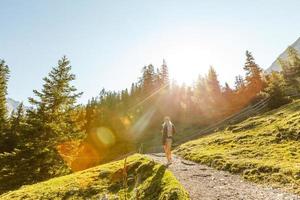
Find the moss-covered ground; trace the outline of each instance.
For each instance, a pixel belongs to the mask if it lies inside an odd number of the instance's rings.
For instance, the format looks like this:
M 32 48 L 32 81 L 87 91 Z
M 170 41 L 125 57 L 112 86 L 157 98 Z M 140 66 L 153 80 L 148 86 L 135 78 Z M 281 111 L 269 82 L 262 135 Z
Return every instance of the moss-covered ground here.
M 167 170 L 165 166 L 159 165 L 145 156 L 137 154 L 129 157 L 125 160 L 122 160 L 102 165 L 79 172 L 74 173 L 66 176 L 56 178 L 43 182 L 32 185 L 24 186 L 18 190 L 12 191 L 4 194 L 0 196 L 0 199 L 6 200 L 11 199 L 100 199 L 106 195 L 110 199 L 147 199 L 151 200 L 156 199 L 162 200 L 165 199 L 184 200 L 189 198 L 187 193 L 171 172 Z
M 254 182 L 263 183 L 277 187 L 281 187 L 296 193 L 300 194 L 300 102 L 299 100 L 280 108 L 258 116 L 250 118 L 238 124 L 229 126 L 226 129 L 184 144 L 177 148 L 175 152 L 186 159 L 211 166 L 217 169 L 224 170 L 241 175 L 246 179 Z

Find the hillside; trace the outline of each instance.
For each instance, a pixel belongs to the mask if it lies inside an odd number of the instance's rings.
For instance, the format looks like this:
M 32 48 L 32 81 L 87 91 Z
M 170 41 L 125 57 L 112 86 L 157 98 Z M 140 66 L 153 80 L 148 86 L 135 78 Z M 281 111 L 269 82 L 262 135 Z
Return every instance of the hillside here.
M 12 111 L 18 110 L 17 109 L 17 108 L 20 104 L 21 103 L 10 98 L 7 98 L 7 107 L 9 115 Z
M 287 49 L 282 53 L 278 56 L 278 57 L 266 71 L 266 72 L 277 71 L 281 71 L 281 68 L 277 61 L 279 57 L 280 58 L 286 58 L 287 56 Z M 299 51 L 300 51 L 300 36 L 294 43 L 289 46 L 296 48 L 295 49 Z
M 246 179 L 258 183 L 264 183 L 300 194 L 300 152 L 299 148 L 300 140 L 300 102 L 299 100 L 292 103 L 262 115 L 250 118 L 238 124 L 230 126 L 226 130 L 220 131 L 208 136 L 192 141 L 186 143 L 177 148 L 175 152 L 186 159 L 211 166 L 217 169 L 223 170 L 242 175 Z
M 127 199 L 136 198 L 136 194 L 141 199 L 178 199 L 180 200 L 189 199 L 188 195 L 183 188 L 170 171 L 167 170 L 165 166 L 158 164 L 146 157 L 137 154 L 127 158 L 125 170 L 126 168 L 127 175 L 124 175 L 124 160 L 113 162 L 69 175 L 53 179 L 40 183 L 28 186 L 24 186 L 18 190 L 6 193 L 0 196 L 0 199 L 4 200 L 13 199 L 99 199 L 105 196 L 125 199 L 125 195 L 127 192 Z M 128 187 L 125 186 L 127 183 Z M 126 188 L 128 188 L 126 193 Z

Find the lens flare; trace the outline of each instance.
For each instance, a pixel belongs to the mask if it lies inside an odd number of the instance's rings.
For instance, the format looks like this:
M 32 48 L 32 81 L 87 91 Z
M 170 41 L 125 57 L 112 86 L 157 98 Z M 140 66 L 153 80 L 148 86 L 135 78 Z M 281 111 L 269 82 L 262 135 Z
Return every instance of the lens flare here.
M 181 108 L 185 110 L 186 110 L 187 106 L 185 103 L 181 101 L 180 104 Z
M 121 117 L 120 119 L 122 123 L 126 129 L 130 128 L 131 122 L 129 118 L 127 117 Z
M 86 142 L 79 143 L 78 141 L 70 141 L 64 143 L 57 146 L 57 150 L 60 155 L 68 166 L 69 166 L 72 171 L 80 171 L 91 167 L 94 166 L 100 162 L 103 157 L 99 153 L 93 146 Z
M 97 128 L 96 133 L 97 138 L 104 146 L 109 147 L 115 144 L 116 140 L 114 133 L 109 129 L 105 127 L 99 127 L 101 128 Z

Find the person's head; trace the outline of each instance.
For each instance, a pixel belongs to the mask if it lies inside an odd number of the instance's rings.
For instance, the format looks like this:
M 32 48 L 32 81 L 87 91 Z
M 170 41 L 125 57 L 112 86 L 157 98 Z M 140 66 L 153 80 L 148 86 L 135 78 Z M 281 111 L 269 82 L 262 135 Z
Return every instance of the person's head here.
M 164 122 L 167 123 L 171 121 L 170 117 L 166 116 L 164 118 Z

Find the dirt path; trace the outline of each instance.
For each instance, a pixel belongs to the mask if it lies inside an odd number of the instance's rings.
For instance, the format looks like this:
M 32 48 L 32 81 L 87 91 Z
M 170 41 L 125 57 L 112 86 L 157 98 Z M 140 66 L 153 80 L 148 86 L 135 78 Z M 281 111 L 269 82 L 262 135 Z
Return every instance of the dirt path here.
M 300 196 L 295 195 L 283 192 L 279 190 L 260 186 L 246 181 L 237 175 L 233 175 L 227 172 L 221 171 L 216 170 L 206 166 L 197 164 L 183 159 L 179 157 L 175 156 L 173 159 L 173 164 L 169 168 L 186 189 L 189 193 L 192 200 L 261 200 L 300 200 Z M 148 156 L 152 158 L 157 162 L 164 164 L 167 162 L 161 153 L 157 154 L 149 154 Z

